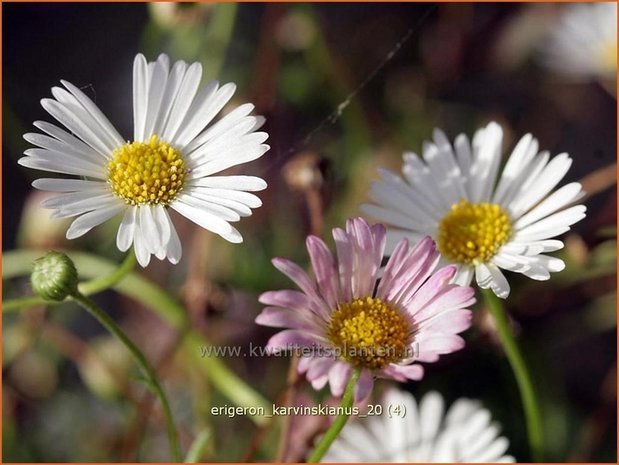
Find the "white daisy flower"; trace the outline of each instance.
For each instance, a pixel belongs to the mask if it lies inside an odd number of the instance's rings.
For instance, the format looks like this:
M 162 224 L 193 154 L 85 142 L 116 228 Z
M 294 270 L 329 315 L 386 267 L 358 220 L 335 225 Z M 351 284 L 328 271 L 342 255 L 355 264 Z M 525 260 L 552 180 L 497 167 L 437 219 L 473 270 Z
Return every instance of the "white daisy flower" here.
M 234 243 L 242 242 L 241 234 L 230 223 L 252 214 L 251 209 L 261 206 L 260 198 L 248 192 L 266 189 L 266 181 L 254 176 L 213 176 L 227 168 L 257 159 L 270 148 L 264 143 L 268 136 L 265 132 L 255 132 L 265 120 L 259 116 L 248 116 L 254 105 L 241 105 L 211 125 L 213 120 L 231 98 L 236 88 L 232 82 L 221 86 L 215 81 L 209 82 L 198 92 L 203 66 L 179 61 L 170 66 L 169 59 L 164 53 L 154 62 L 148 63 L 141 53 L 134 60 L 133 87 L 134 136 L 131 142 L 125 141 L 94 103 L 79 89 L 69 82 L 61 81 L 65 88 L 52 87 L 53 98 L 41 99 L 43 108 L 71 132 L 39 120 L 33 124 L 46 134 L 28 133 L 23 138 L 40 148 L 28 149 L 18 163 L 29 168 L 77 176 L 81 179 L 43 178 L 33 182 L 35 188 L 62 193 L 44 202 L 43 207 L 54 209 L 52 216 L 58 218 L 77 216 L 66 232 L 68 240 L 80 237 L 94 227 L 120 213 L 124 214 L 117 236 L 117 247 L 124 252 L 133 244 L 138 262 L 144 267 L 148 265 L 151 255 L 177 263 L 181 256 L 181 244 L 167 209 L 172 208 L 200 226 Z
M 567 207 L 581 196 L 581 185 L 575 182 L 567 184 L 550 194 L 567 172 L 573 162 L 566 152 L 551 159 L 548 151 L 538 152 L 538 141 L 528 133 L 518 142 L 496 182 L 501 159 L 503 131 L 499 125 L 493 122 L 475 133 L 472 143 L 461 133 L 452 145 L 442 131 L 435 129 L 433 142 L 423 142 L 423 160 L 413 152 L 404 153 L 403 175 L 405 179 L 385 169 L 378 170 L 383 179 L 374 183 L 369 196 L 376 204 L 362 205 L 362 210 L 388 226 L 386 251 L 390 252 L 403 236 L 415 243 L 428 234 L 436 241 L 444 264 L 451 262 L 459 266 L 454 282 L 467 286 L 474 276 L 482 289 L 491 288 L 498 297 L 505 298 L 509 295 L 510 286 L 501 269 L 523 274 L 535 280 L 548 280 L 551 272 L 562 271 L 565 266 L 563 260 L 542 254 L 562 249 L 563 243 L 552 238 L 569 230 L 571 225 L 584 218 L 586 207 L 582 205 Z
M 385 410 L 389 407 L 400 412 L 391 414 L 385 411 L 381 415 L 369 416 L 364 420 L 359 419 L 348 423 L 322 459 L 323 462 L 376 462 L 380 463 L 395 462 L 427 463 L 492 462 L 515 462 L 514 457 L 505 454 L 509 445 L 508 439 L 500 435 L 500 425 L 492 421 L 491 413 L 481 405 L 479 401 L 462 398 L 453 403 L 445 414 L 444 398 L 437 392 L 428 392 L 418 404 L 412 395 L 391 388 L 386 394 L 380 404 Z
M 566 6 L 555 28 L 550 32 L 549 37 L 542 45 L 542 60 L 549 67 L 561 73 L 577 78 L 603 77 L 615 80 L 617 67 L 617 3 L 603 3 L 575 4 Z

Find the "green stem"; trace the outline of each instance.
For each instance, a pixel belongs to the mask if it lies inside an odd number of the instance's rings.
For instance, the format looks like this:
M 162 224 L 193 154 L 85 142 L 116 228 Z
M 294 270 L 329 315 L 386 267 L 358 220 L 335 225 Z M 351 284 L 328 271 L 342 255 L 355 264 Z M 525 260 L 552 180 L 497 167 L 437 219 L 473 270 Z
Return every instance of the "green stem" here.
M 528 439 L 533 460 L 537 462 L 542 462 L 543 432 L 539 405 L 531 376 L 521 351 L 513 334 L 507 314 L 500 299 L 490 290 L 481 290 L 482 294 L 489 308 L 495 322 L 498 334 L 517 382 L 526 420 Z
M 119 267 L 112 272 L 100 278 L 97 278 L 81 284 L 79 287 L 80 292 L 87 295 L 101 292 L 112 287 L 119 282 L 129 273 L 133 270 L 137 262 L 133 249 L 131 249 Z
M 191 445 L 189 450 L 183 463 L 200 463 L 205 453 L 212 435 L 210 429 L 205 429 L 200 432 Z
M 260 407 L 266 411 L 272 406 L 266 399 L 229 368 L 222 359 L 215 357 L 200 357 L 200 346 L 209 346 L 210 342 L 199 331 L 190 329 L 184 341 L 183 354 L 197 369 L 202 371 L 217 390 L 235 405 L 243 407 Z M 112 286 L 115 291 L 141 304 L 158 315 L 165 323 L 180 331 L 185 331 L 189 326 L 187 314 L 182 305 L 168 293 L 137 272 L 129 272 L 125 278 Z M 86 296 L 91 283 L 96 281 L 100 276 L 114 273 L 118 265 L 107 260 L 87 253 L 70 251 L 66 252 L 75 264 L 81 277 L 93 280 L 82 283 L 77 289 Z M 45 254 L 46 250 L 16 250 L 4 252 L 2 258 L 2 266 L 3 280 L 30 275 L 33 261 Z M 38 297 L 24 297 L 1 302 L 3 313 L 20 310 L 41 305 L 57 305 L 61 302 L 50 302 Z M 254 415 L 249 417 L 256 425 L 261 426 L 268 424 L 269 420 L 266 416 Z
M 173 458 L 175 462 L 181 462 L 181 454 L 177 434 L 168 400 L 154 370 L 141 352 L 116 323 L 90 299 L 82 294 L 78 292 L 71 297 L 93 316 L 128 349 L 149 380 L 149 385 L 162 404 L 170 446 Z
M 346 387 L 341 403 L 342 411 L 321 439 L 307 461 L 309 463 L 318 463 L 323 457 L 337 437 L 349 419 L 349 416 L 346 412 L 351 410 L 353 403 L 353 398 L 354 388 L 358 381 L 361 372 L 360 369 L 355 369 L 352 374 L 350 379 Z

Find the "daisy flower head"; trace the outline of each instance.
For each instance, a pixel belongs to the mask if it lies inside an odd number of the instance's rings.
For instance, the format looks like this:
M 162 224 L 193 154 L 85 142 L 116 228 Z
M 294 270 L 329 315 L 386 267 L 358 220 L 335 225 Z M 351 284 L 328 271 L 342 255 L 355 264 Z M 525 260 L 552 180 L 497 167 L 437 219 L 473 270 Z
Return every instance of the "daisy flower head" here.
M 471 326 L 471 312 L 466 308 L 475 302 L 473 289 L 450 284 L 457 267 L 448 266 L 434 272 L 439 258 L 435 243 L 428 236 L 412 248 L 406 239 L 400 241 L 379 278 L 386 237 L 385 227 L 380 224 L 371 226 L 361 218 L 347 220 L 345 230 L 338 228 L 333 229 L 337 255 L 333 255 L 321 239 L 310 235 L 306 241 L 314 276 L 310 277 L 297 265 L 285 259 L 275 258 L 272 263 L 301 289 L 272 291 L 260 295 L 260 302 L 267 305 L 255 320 L 260 325 L 288 328 L 274 335 L 267 344 L 268 350 L 279 351 L 295 348 L 301 349 L 298 371 L 306 374 L 314 389 L 322 389 L 328 382 L 333 395 L 341 396 L 355 368 L 361 371 L 355 390 L 355 400 L 364 399 L 372 389 L 374 376 L 394 379 L 402 382 L 422 379 L 423 367 L 415 362 L 434 362 L 442 355 L 462 349 L 464 341 L 458 334 Z
M 261 206 L 260 198 L 250 192 L 266 189 L 266 183 L 259 177 L 215 175 L 228 168 L 257 159 L 270 148 L 264 144 L 268 134 L 256 131 L 263 123 L 263 117 L 249 115 L 253 108 L 251 104 L 240 105 L 213 124 L 214 119 L 234 94 L 236 86 L 231 83 L 220 86 L 217 81 L 210 81 L 199 90 L 203 66 L 178 61 L 171 66 L 168 57 L 162 53 L 155 62 L 148 63 L 142 54 L 137 54 L 133 68 L 133 103 L 134 131 L 133 140 L 125 141 L 99 109 L 79 88 L 66 81 L 61 81 L 64 87 L 52 87 L 52 97 L 41 100 L 42 107 L 69 131 L 47 122 L 38 121 L 33 124 L 44 133 L 28 133 L 23 137 L 38 148 L 27 149 L 18 163 L 29 168 L 75 176 L 80 178 L 45 178 L 34 180 L 33 187 L 60 194 L 42 203 L 44 207 L 54 209 L 52 216 L 56 218 L 76 217 L 66 232 L 67 239 L 78 238 L 94 227 L 119 214 L 124 214 L 116 237 L 118 249 L 126 252 L 133 244 L 138 262 L 145 268 L 152 255 L 176 264 L 181 258 L 181 244 L 167 210 L 171 208 L 195 223 L 233 243 L 243 242 L 240 233 L 230 223 L 252 214 L 251 209 Z
M 582 3 L 565 6 L 557 24 L 551 31 L 548 38 L 543 44 L 541 50 L 541 58 L 543 63 L 550 68 L 574 78 L 593 78 L 597 77 L 615 79 L 617 67 L 617 2 L 601 2 L 599 3 Z
M 376 462 L 381 463 L 398 462 L 421 463 L 475 463 L 492 462 L 497 463 L 516 462 L 513 456 L 505 455 L 509 445 L 508 439 L 500 435 L 500 425 L 492 421 L 491 413 L 481 405 L 479 401 L 463 398 L 458 399 L 445 411 L 445 401 L 439 393 L 434 391 L 427 393 L 418 404 L 412 395 L 392 388 L 384 396 L 382 405 L 398 408 L 401 413 L 397 415 L 388 415 L 368 416 L 364 421 L 358 420 L 348 423 L 323 458 L 322 462 Z
M 563 271 L 565 264 L 561 259 L 543 254 L 561 249 L 564 243 L 553 238 L 569 230 L 570 226 L 584 218 L 586 207 L 582 205 L 567 207 L 581 196 L 581 185 L 574 181 L 552 192 L 566 174 L 573 160 L 565 152 L 551 159 L 548 151 L 538 152 L 538 141 L 529 134 L 520 139 L 503 168 L 499 170 L 501 160 L 503 131 L 499 125 L 493 122 L 476 132 L 471 143 L 466 135 L 460 134 L 452 145 L 441 130 L 434 130 L 434 141 L 423 143 L 423 159 L 413 152 L 404 153 L 403 178 L 385 169 L 379 169 L 382 179 L 373 183 L 369 196 L 374 203 L 361 206 L 363 212 L 388 225 L 387 251 L 393 250 L 395 243 L 404 236 L 414 243 L 428 234 L 436 240 L 443 262 L 455 264 L 459 268 L 454 281 L 467 286 L 474 276 L 482 289 L 490 288 L 499 298 L 507 298 L 511 288 L 501 269 L 523 274 L 535 280 L 548 280 L 551 272 Z

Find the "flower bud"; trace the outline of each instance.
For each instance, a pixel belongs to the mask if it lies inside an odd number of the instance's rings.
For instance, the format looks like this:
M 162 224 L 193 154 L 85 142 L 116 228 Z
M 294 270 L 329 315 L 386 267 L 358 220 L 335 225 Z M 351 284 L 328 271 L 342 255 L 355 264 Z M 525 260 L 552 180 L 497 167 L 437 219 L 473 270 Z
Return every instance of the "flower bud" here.
M 31 277 L 31 284 L 34 291 L 40 296 L 47 300 L 62 301 L 68 296 L 77 293 L 78 277 L 76 267 L 69 257 L 63 253 L 51 251 L 44 256 L 38 259 L 34 263 L 34 267 Z

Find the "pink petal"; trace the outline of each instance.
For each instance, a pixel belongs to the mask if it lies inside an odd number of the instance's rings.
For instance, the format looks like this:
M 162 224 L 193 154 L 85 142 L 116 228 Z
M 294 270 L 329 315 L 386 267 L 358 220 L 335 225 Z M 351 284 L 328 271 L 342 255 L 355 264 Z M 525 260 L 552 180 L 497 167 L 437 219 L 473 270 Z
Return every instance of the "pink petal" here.
M 439 260 L 439 255 L 434 242 L 428 235 L 421 241 L 406 256 L 402 258 L 399 264 L 394 265 L 393 272 L 388 276 L 383 276 L 384 287 L 379 290 L 379 298 L 384 291 L 385 298 L 390 301 L 397 304 L 405 305 L 429 277 Z
M 457 334 L 467 329 L 471 326 L 472 318 L 472 312 L 469 310 L 460 308 L 455 310 L 448 310 L 443 312 L 426 322 L 422 323 L 421 330 L 422 331 L 452 334 Z
M 391 377 L 401 382 L 405 382 L 408 380 L 413 380 L 418 381 L 422 379 L 424 374 L 424 367 L 418 364 L 414 364 L 402 366 L 402 365 L 391 364 L 381 371 L 386 377 Z
M 341 295 L 343 301 L 348 301 L 352 300 L 352 288 L 353 252 L 352 245 L 348 236 L 345 231 L 339 228 L 335 228 L 332 232 L 336 246 Z
M 430 277 L 419 289 L 406 304 L 406 307 L 410 309 L 411 313 L 415 313 L 416 309 L 420 309 L 423 307 L 442 290 L 442 288 L 446 286 L 456 273 L 457 269 L 456 265 L 449 265 L 439 270 Z
M 329 382 L 332 394 L 337 397 L 341 397 L 344 391 L 352 372 L 352 367 L 348 364 L 340 361 L 336 361 L 329 371 Z
M 420 337 L 418 340 L 419 344 L 420 356 L 425 353 L 444 354 L 450 353 L 462 349 L 465 345 L 465 341 L 460 336 L 454 335 L 436 335 L 426 338 Z
M 315 284 L 305 272 L 305 271 L 292 261 L 282 258 L 274 258 L 272 261 L 273 265 L 280 271 L 287 276 L 306 294 L 311 297 L 318 297 Z
M 311 336 L 306 332 L 301 332 L 297 330 L 285 330 L 276 334 L 270 338 L 266 346 L 267 350 L 275 352 L 282 351 L 291 351 L 295 348 L 304 347 L 315 347 L 321 345 L 317 339 Z
M 262 304 L 290 309 L 296 311 L 302 312 L 311 311 L 323 319 L 328 319 L 328 312 L 329 310 L 321 299 L 316 300 L 301 292 L 293 290 L 280 290 L 278 291 L 269 291 L 260 295 L 259 300 Z
M 260 325 L 274 327 L 278 327 L 310 330 L 317 333 L 321 328 L 319 322 L 314 318 L 312 313 L 306 312 L 295 312 L 291 310 L 277 307 L 267 307 L 256 317 L 255 322 Z
M 313 388 L 317 390 L 323 388 L 326 384 L 329 378 L 329 372 L 333 365 L 337 363 L 336 360 L 324 357 L 318 358 L 313 357 L 307 365 L 306 376 L 307 380 L 311 383 Z
M 426 321 L 435 317 L 446 311 L 465 308 L 471 305 L 475 302 L 474 291 L 472 287 L 464 287 L 453 285 L 447 285 L 442 289 L 440 289 L 436 295 L 422 308 L 411 305 L 408 309 L 413 316 L 416 324 L 421 325 Z
M 353 247 L 352 295 L 354 299 L 369 296 L 373 292 L 376 280 L 376 276 L 381 264 L 382 254 L 383 250 L 380 250 L 380 255 L 377 251 L 381 244 L 384 250 L 385 229 L 376 228 L 377 237 L 374 236 L 370 227 L 366 221 L 358 217 L 347 220 L 346 227 L 347 232 Z
M 328 374 L 324 374 L 324 375 L 315 378 L 311 380 L 310 381 L 311 384 L 313 389 L 318 390 L 322 390 L 320 389 L 324 388 L 328 381 Z
M 396 295 L 398 291 L 393 291 L 393 283 L 394 277 L 401 271 L 407 256 L 409 255 L 409 242 L 407 239 L 403 239 L 398 242 L 383 271 L 381 279 L 377 288 L 376 296 L 382 299 L 389 300 L 389 295 Z
M 306 244 L 318 286 L 319 291 L 328 305 L 332 308 L 336 308 L 338 303 L 339 291 L 339 279 L 334 258 L 324 242 L 320 238 L 311 235 L 306 239 Z
M 372 390 L 374 382 L 372 371 L 363 369 L 361 373 L 358 381 L 355 387 L 354 392 L 354 396 L 355 402 L 360 402 L 366 399 L 370 394 Z
M 438 353 L 432 352 L 426 352 L 420 351 L 420 352 L 416 358 L 416 361 L 421 362 L 429 363 L 433 363 L 438 361 L 440 357 Z

